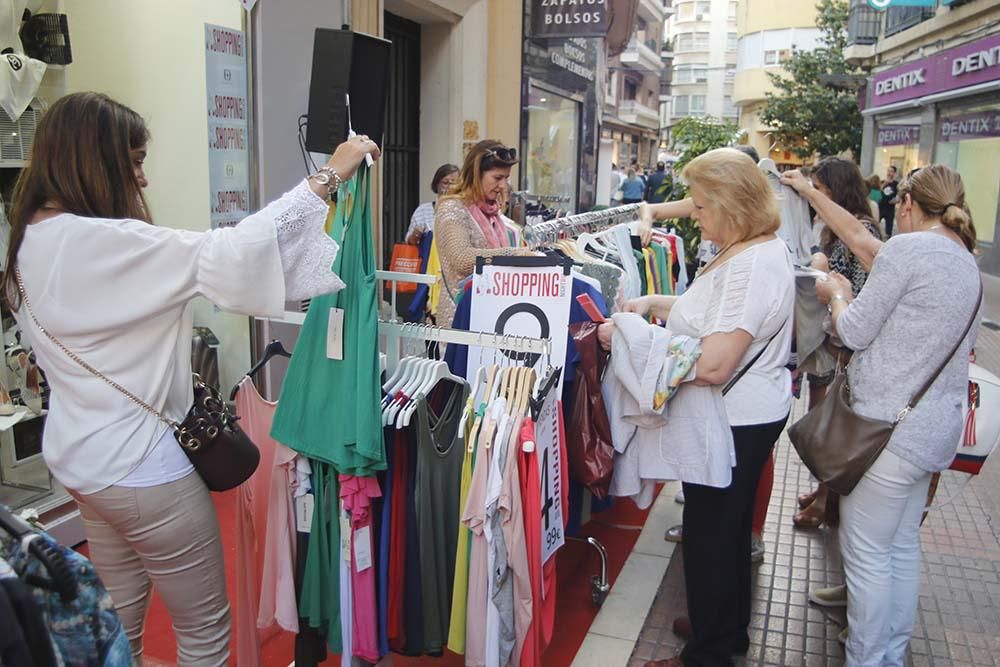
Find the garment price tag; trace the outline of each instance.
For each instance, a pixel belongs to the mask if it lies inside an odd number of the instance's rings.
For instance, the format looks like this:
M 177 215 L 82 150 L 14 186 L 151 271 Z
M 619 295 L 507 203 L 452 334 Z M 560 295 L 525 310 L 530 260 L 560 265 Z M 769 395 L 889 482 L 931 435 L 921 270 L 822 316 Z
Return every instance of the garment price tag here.
M 343 360 L 344 310 L 339 308 L 331 308 L 329 313 L 327 341 L 327 358 L 333 360 Z
M 362 572 L 372 567 L 371 540 L 371 531 L 370 526 L 364 526 L 356 531 L 354 538 L 354 554 L 357 572 Z
M 296 522 L 297 532 L 310 533 L 313 518 L 314 504 L 314 497 L 311 492 L 306 494 L 295 499 Z
M 351 563 L 351 548 L 352 538 L 351 533 L 352 531 L 350 515 L 345 512 L 340 512 L 340 519 L 341 547 L 341 556 L 343 561 L 349 564 Z

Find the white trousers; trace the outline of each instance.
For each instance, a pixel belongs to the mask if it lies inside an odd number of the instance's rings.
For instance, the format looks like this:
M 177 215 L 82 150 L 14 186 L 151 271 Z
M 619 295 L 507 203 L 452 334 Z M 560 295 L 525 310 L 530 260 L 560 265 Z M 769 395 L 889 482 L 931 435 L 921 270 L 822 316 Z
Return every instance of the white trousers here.
M 920 522 L 926 499 L 931 474 L 885 449 L 851 494 L 841 498 L 839 537 L 848 590 L 848 616 L 847 667 L 902 667 L 908 645 L 912 633 L 919 596 L 920 572 Z

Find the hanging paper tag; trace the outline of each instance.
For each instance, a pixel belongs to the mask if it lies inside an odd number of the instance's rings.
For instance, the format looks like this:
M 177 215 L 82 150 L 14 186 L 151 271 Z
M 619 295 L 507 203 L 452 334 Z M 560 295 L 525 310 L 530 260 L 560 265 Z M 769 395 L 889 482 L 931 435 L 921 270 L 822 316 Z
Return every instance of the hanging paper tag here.
M 314 504 L 314 497 L 312 493 L 308 493 L 295 499 L 296 522 L 297 532 L 310 533 L 313 516 Z
M 354 553 L 357 572 L 362 572 L 372 567 L 371 542 L 371 531 L 370 526 L 364 526 L 356 531 L 354 538 Z
M 345 512 L 340 512 L 341 554 L 342 560 L 346 563 L 351 563 L 351 520 L 350 515 Z
M 327 358 L 333 360 L 343 360 L 343 339 L 344 317 L 344 310 L 339 308 L 331 308 L 329 313 L 327 343 Z

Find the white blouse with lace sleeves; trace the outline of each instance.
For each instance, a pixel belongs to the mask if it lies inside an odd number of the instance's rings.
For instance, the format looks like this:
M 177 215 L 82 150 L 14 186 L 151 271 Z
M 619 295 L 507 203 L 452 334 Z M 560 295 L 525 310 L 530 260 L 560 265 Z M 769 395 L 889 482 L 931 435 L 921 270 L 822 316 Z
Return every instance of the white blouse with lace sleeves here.
M 63 214 L 27 226 L 17 260 L 34 313 L 42 325 L 81 358 L 173 420 L 182 420 L 192 402 L 191 345 L 194 299 L 201 295 L 226 311 L 247 315 L 279 316 L 286 300 L 314 297 L 344 287 L 331 268 L 339 247 L 323 230 L 329 206 L 302 182 L 284 196 L 232 227 L 196 232 L 152 225 L 136 220 L 102 219 Z M 122 481 L 145 460 L 167 427 L 107 384 L 80 367 L 40 331 L 23 306 L 14 315 L 51 387 L 50 405 L 43 438 L 43 454 L 50 470 L 67 488 L 90 494 Z

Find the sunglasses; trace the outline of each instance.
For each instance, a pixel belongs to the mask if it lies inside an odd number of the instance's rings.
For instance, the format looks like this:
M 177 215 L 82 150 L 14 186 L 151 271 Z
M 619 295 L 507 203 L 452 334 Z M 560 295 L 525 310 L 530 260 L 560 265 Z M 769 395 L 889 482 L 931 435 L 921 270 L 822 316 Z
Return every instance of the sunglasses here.
M 490 150 L 485 153 L 485 158 L 495 158 L 503 162 L 513 163 L 517 161 L 517 151 L 513 148 L 500 148 L 496 149 Z

